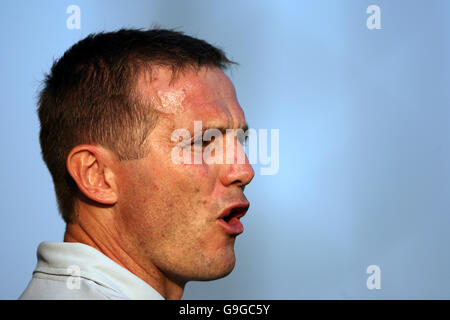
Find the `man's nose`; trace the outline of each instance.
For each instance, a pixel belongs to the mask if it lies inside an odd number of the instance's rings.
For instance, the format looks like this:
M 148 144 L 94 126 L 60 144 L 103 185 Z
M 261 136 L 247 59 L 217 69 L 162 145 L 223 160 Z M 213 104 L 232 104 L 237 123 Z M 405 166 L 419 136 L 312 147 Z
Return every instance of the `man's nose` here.
M 235 146 L 236 146 L 234 154 L 232 163 L 224 164 L 222 169 L 221 175 L 222 183 L 226 186 L 233 185 L 233 184 L 237 185 L 243 189 L 246 185 L 250 183 L 253 178 L 255 174 L 253 169 L 245 153 L 244 147 L 238 142 Z

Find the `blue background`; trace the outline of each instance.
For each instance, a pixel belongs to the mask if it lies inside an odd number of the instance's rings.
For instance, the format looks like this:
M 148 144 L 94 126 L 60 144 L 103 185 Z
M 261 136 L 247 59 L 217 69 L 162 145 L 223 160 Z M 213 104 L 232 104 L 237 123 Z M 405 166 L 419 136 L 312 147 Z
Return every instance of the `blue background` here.
M 36 247 L 42 241 L 62 241 L 64 225 L 58 214 L 51 178 L 41 158 L 38 140 L 39 124 L 36 112 L 36 97 L 43 74 L 49 70 L 53 58 L 57 58 L 75 42 L 93 32 L 116 30 L 123 27 L 150 27 L 154 24 L 183 31 L 223 48 L 230 58 L 240 63 L 230 74 L 251 128 L 280 129 L 280 167 L 277 175 L 263 176 L 255 165 L 256 176 L 245 192 L 253 205 L 244 220 L 246 231 L 237 240 L 237 266 L 230 276 L 213 282 L 192 282 L 187 285 L 184 298 L 309 299 L 450 299 L 450 122 L 450 1 L 273 1 L 22 1 L 1 1 L 0 10 L 1 49 L 0 54 L 1 83 L 0 136 L 0 214 L 0 299 L 16 299 L 26 287 L 36 263 Z M 381 7 L 381 30 L 368 30 L 366 8 L 373 3 Z M 81 30 L 68 30 L 66 8 L 73 3 L 81 8 Z M 381 290 L 368 290 L 366 268 L 373 263 L 381 268 Z

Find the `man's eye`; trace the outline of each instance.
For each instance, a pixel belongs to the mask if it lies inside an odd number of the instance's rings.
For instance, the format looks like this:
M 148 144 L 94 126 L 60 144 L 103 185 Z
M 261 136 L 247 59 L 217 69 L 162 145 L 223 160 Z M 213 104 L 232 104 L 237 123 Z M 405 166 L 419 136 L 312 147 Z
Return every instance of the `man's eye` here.
M 201 139 L 196 140 L 191 143 L 191 146 L 195 146 L 196 145 L 200 146 L 205 147 L 211 143 L 215 140 L 215 137 L 213 136 L 212 135 L 211 139 L 207 140 Z
M 246 146 L 248 141 L 248 136 L 242 136 L 238 135 L 238 140 L 239 142 L 242 146 Z
M 195 141 L 191 142 L 190 146 L 200 146 L 205 147 L 213 141 L 196 140 L 198 141 Z

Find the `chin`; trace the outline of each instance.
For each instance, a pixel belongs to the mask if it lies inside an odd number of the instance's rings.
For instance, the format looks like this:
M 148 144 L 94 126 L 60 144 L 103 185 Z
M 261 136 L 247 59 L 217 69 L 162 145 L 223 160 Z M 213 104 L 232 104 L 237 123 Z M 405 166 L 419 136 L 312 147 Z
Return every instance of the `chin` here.
M 222 278 L 228 275 L 233 271 L 235 264 L 236 260 L 234 250 L 230 251 L 220 255 L 211 261 L 208 265 L 204 266 L 205 268 L 204 276 L 202 280 L 203 281 L 213 280 Z

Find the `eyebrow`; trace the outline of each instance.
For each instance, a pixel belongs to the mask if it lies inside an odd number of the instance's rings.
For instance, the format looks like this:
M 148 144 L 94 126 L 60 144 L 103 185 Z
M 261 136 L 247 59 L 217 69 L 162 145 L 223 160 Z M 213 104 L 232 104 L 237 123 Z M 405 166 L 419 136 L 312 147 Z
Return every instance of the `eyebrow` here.
M 225 130 L 232 130 L 234 129 L 229 126 L 217 125 L 207 125 L 201 128 L 203 133 L 207 130 L 212 129 L 216 129 L 224 133 L 227 131 Z M 249 127 L 247 122 L 242 126 L 240 126 L 236 129 L 234 130 L 242 129 L 244 132 L 248 131 Z

